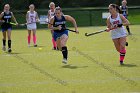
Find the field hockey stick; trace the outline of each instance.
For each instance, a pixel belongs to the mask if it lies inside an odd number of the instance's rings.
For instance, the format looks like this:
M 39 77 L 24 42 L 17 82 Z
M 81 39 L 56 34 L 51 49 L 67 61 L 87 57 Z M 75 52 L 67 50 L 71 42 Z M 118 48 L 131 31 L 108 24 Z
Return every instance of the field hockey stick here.
M 72 32 L 77 32 L 74 30 L 68 29 L 64 29 L 69 31 Z
M 89 33 L 90 34 L 86 33 L 85 32 L 85 36 L 89 36 L 97 34 L 104 32 L 108 31 L 107 30 L 106 28 L 105 30 L 101 30 L 97 32 Z M 115 28 L 111 28 L 110 30 L 116 29 L 116 26 Z
M 89 33 L 90 34 L 86 33 L 85 32 L 85 36 L 89 36 L 97 34 L 104 32 L 106 32 L 106 28 L 105 30 L 101 30 L 97 32 Z
M 18 24 L 19 27 L 20 26 L 25 26 L 29 24 L 35 23 L 37 22 L 31 22 L 33 23 L 28 23 Z M 15 25 L 16 27 L 17 24 L 12 22 L 10 22 L 11 25 Z

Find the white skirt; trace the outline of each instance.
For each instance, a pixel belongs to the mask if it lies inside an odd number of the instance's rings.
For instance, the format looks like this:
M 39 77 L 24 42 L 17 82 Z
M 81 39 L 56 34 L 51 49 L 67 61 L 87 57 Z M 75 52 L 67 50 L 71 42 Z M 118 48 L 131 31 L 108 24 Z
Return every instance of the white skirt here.
M 33 24 L 27 24 L 27 29 L 29 30 L 33 30 L 37 29 L 36 23 L 31 23 Z
M 122 27 L 111 31 L 111 35 L 112 39 L 114 39 L 127 36 L 127 35 L 126 31 L 124 27 Z

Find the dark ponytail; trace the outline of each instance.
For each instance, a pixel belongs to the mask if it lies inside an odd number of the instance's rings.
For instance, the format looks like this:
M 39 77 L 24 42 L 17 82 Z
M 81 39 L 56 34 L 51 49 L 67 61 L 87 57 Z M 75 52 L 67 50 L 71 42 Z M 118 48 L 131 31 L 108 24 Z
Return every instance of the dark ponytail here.
M 116 9 L 117 12 L 120 13 L 121 13 L 120 7 L 118 5 L 114 4 L 111 4 L 109 5 Z
M 117 4 L 116 7 L 116 11 L 119 13 L 121 13 L 121 10 L 119 6 Z

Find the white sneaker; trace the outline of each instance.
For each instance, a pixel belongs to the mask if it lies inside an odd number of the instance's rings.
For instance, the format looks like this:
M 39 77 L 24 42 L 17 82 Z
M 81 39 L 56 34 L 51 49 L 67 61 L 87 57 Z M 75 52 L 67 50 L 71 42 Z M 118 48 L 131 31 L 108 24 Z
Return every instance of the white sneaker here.
M 67 64 L 67 59 L 63 58 L 62 63 Z
M 2 49 L 4 51 L 6 51 L 6 46 L 3 46 Z

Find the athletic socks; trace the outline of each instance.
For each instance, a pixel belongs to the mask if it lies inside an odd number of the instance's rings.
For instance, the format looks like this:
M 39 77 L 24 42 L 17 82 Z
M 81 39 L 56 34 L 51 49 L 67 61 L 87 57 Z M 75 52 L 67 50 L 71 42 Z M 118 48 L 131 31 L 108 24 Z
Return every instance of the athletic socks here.
M 6 46 L 6 40 L 3 39 L 3 46 Z
M 33 35 L 33 42 L 35 46 L 36 44 L 36 35 Z
M 55 38 L 52 38 L 53 48 L 55 48 L 56 50 L 57 46 L 56 43 L 54 39 Z
M 120 64 L 123 64 L 124 58 L 125 58 L 126 50 L 124 49 L 122 50 L 120 50 Z
M 29 34 L 28 37 L 28 45 L 30 45 L 31 36 Z
M 62 47 L 62 49 L 63 59 L 66 59 L 67 60 L 68 51 L 66 46 Z
M 8 40 L 8 48 L 11 48 L 11 40 Z

